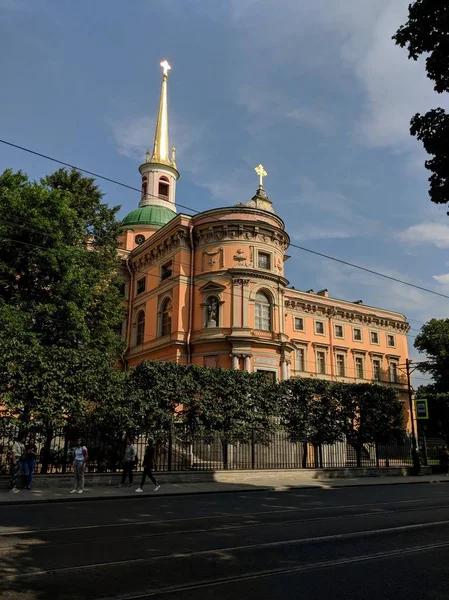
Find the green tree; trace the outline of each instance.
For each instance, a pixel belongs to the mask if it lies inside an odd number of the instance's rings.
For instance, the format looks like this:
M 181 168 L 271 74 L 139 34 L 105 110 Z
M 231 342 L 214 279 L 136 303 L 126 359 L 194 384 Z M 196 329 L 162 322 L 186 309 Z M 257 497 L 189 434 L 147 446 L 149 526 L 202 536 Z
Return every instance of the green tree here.
M 423 361 L 418 365 L 418 369 L 422 372 L 432 375 L 435 382 L 434 391 L 437 393 L 449 392 L 449 319 L 432 319 L 422 326 L 420 333 L 415 337 L 414 347 L 421 353 L 425 353 L 428 359 Z
M 425 421 L 420 422 L 420 426 L 424 429 L 427 437 L 439 437 L 445 439 L 446 443 L 449 443 L 449 392 L 439 392 L 437 385 L 428 385 L 426 386 L 421 386 L 417 389 L 416 398 L 426 398 L 428 403 L 429 419 Z
M 434 83 L 434 89 L 439 93 L 449 92 L 449 46 L 448 42 L 449 32 L 449 5 L 446 0 L 416 0 L 409 5 L 408 14 L 408 20 L 405 25 L 401 26 L 393 37 L 397 44 L 408 49 L 409 57 L 415 61 L 424 55 L 427 75 Z M 426 152 L 433 157 L 425 162 L 425 167 L 432 173 L 429 179 L 430 185 L 429 194 L 432 201 L 441 204 L 447 204 L 449 200 L 449 115 L 441 108 L 436 108 L 423 115 L 417 114 L 411 120 L 411 134 L 421 140 Z
M 84 177 L 76 171 L 60 170 L 38 182 L 29 181 L 24 173 L 7 170 L 0 177 L 0 393 L 6 401 L 7 407 L 26 427 L 33 418 L 33 426 L 40 424 L 47 442 L 55 427 L 67 417 L 74 419 L 83 417 L 121 354 L 123 343 L 114 331 L 124 318 L 123 303 L 119 288 L 119 262 L 117 254 L 117 237 L 121 227 L 115 217 L 117 210 L 101 202 L 102 195 L 92 179 Z
M 199 368 L 195 376 L 199 384 L 194 393 L 189 394 L 183 402 L 184 406 L 183 413 L 186 425 L 191 432 L 212 440 L 217 433 L 222 443 L 224 466 L 228 464 L 227 450 L 229 445 L 237 442 L 248 443 L 252 440 L 266 444 L 277 427 L 275 419 L 278 409 L 278 395 L 276 385 L 262 373 L 248 373 L 243 371 L 212 368 Z
M 403 406 L 395 390 L 391 387 L 367 383 L 353 384 L 333 383 L 330 392 L 334 397 L 339 406 L 342 431 L 348 441 L 355 449 L 357 462 L 357 466 L 361 466 L 362 451 L 364 444 L 375 442 L 387 442 L 395 438 L 400 438 L 405 434 Z

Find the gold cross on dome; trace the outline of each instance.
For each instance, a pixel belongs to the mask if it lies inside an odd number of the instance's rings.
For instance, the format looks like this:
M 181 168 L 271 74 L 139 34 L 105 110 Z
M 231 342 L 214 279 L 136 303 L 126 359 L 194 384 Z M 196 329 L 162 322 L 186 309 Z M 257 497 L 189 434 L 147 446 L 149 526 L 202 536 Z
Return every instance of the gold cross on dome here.
M 171 67 L 167 61 L 168 60 L 165 60 L 161 62 L 160 65 L 163 69 L 163 75 L 166 76 L 167 76 L 168 72 L 171 68 Z
M 267 174 L 262 164 L 260 164 L 255 168 L 255 172 L 259 175 L 259 187 L 263 187 L 263 178 L 268 175 Z

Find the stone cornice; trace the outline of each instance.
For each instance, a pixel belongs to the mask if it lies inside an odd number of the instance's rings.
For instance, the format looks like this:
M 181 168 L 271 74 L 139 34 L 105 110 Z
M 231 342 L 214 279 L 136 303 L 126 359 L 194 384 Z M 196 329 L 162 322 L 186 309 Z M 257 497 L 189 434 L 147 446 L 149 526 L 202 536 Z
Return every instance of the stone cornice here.
M 195 227 L 194 232 L 195 247 L 200 248 L 207 245 L 225 242 L 234 242 L 239 241 L 243 242 L 262 243 L 272 246 L 283 253 L 288 248 L 290 241 L 288 234 L 284 231 L 269 223 L 265 222 L 256 225 L 248 222 L 235 222 L 231 221 L 219 222 L 215 224 L 206 223 Z
M 146 246 L 135 249 L 131 255 L 130 267 L 133 272 L 140 271 L 148 268 L 154 264 L 160 262 L 174 252 L 182 248 L 189 249 L 188 236 L 188 232 L 187 227 L 180 227 L 175 229 L 158 243 L 149 244 Z M 138 250 L 141 252 L 136 252 Z
M 222 215 L 236 215 L 235 220 L 238 220 L 238 215 L 250 215 L 254 221 L 258 217 L 261 219 L 265 219 L 268 221 L 275 221 L 280 229 L 285 229 L 285 222 L 278 216 L 271 212 L 251 207 L 247 207 L 243 205 L 235 205 L 237 206 L 222 207 L 208 210 L 195 215 L 191 218 L 194 223 L 206 218 L 212 218 L 216 219 Z
M 233 279 L 242 279 L 246 280 L 251 279 L 258 279 L 266 281 L 271 281 L 277 284 L 280 283 L 283 287 L 288 283 L 288 280 L 281 276 L 269 271 L 255 269 L 249 268 L 242 268 L 236 267 L 228 269 L 228 272 Z
M 285 308 L 305 314 L 315 316 L 337 318 L 342 321 L 346 321 L 355 325 L 375 326 L 392 331 L 396 331 L 405 334 L 409 328 L 409 324 L 405 322 L 394 319 L 381 316 L 375 313 L 367 314 L 363 312 L 355 310 L 348 310 L 346 307 L 338 306 L 337 302 L 333 307 L 318 301 L 312 302 L 305 299 L 292 299 L 291 297 L 284 300 Z

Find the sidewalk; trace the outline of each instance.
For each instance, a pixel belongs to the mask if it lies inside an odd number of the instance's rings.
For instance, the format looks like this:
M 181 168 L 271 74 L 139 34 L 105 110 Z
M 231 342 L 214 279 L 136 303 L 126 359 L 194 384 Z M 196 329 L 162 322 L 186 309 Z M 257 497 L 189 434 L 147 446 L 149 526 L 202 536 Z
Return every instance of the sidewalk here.
M 169 483 L 162 485 L 158 492 L 153 492 L 153 485 L 147 485 L 144 493 L 136 494 L 137 483 L 130 488 L 118 488 L 110 486 L 104 487 L 86 488 L 82 495 L 75 494 L 70 495 L 70 489 L 53 488 L 22 490 L 18 493 L 0 492 L 0 505 L 9 505 L 62 502 L 94 501 L 148 497 L 224 493 L 270 491 L 286 491 L 296 489 L 331 489 L 349 487 L 449 483 L 449 478 L 441 475 L 435 475 L 400 477 L 372 477 L 333 479 L 300 479 L 293 481 L 291 477 L 280 475 L 278 479 L 270 481 L 268 485 L 264 482 L 263 473 L 258 477 L 252 477 L 251 484 L 245 483 L 203 482 L 199 483 Z

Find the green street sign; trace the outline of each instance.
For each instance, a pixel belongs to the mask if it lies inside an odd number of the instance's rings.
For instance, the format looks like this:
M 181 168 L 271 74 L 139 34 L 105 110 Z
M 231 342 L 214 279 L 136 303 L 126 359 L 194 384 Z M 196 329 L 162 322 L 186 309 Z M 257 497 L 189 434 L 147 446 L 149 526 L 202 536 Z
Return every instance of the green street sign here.
M 416 419 L 429 419 L 428 407 L 428 403 L 427 399 L 415 399 L 415 407 Z

